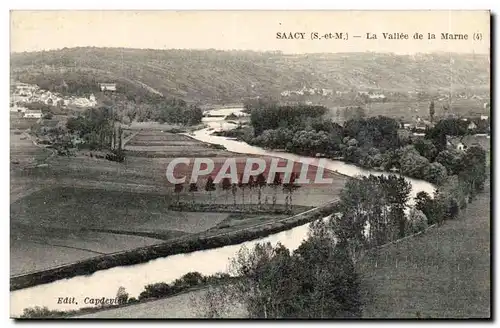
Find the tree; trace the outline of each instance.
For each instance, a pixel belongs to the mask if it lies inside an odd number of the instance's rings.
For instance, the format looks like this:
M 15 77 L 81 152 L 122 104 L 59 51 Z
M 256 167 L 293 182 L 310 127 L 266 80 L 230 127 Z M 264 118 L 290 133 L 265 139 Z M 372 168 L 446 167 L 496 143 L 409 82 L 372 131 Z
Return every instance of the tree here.
M 236 198 L 237 190 L 238 188 L 236 183 L 233 183 L 231 186 L 231 191 L 233 198 L 233 205 L 236 206 Z
M 303 242 L 292 255 L 287 248 L 280 244 L 274 247 L 269 243 L 257 244 L 252 250 L 242 246 L 236 257 L 231 260 L 230 270 L 232 274 L 241 278 L 223 286 L 223 291 L 213 288 L 214 294 L 204 304 L 210 309 L 206 312 L 210 317 L 217 316 L 226 311 L 221 308 L 221 304 L 233 304 L 238 303 L 243 305 L 250 318 L 336 318 L 359 317 L 361 313 L 360 305 L 359 278 L 351 261 L 344 251 L 341 245 L 336 245 L 333 240 L 314 233 L 309 239 Z
M 247 185 L 249 189 L 249 191 L 250 205 L 253 202 L 252 197 L 252 191 L 255 187 L 256 185 L 254 176 L 249 176 L 248 184 Z
M 429 107 L 429 111 L 430 121 L 433 122 L 435 113 L 435 105 L 433 99 L 430 103 Z
M 209 193 L 210 201 L 211 199 L 211 193 L 216 190 L 216 187 L 214 183 L 213 178 L 210 176 L 208 176 L 205 187 L 205 191 Z
M 437 162 L 433 162 L 424 168 L 423 175 L 423 176 L 425 180 L 438 185 L 444 183 L 447 177 L 447 172 L 445 167 L 441 164 Z
M 229 191 L 231 188 L 231 182 L 229 177 L 226 177 L 222 179 L 222 188 L 225 192 L 225 200 L 227 204 L 228 195 Z
M 245 202 L 245 190 L 247 186 L 247 184 L 243 182 L 243 174 L 240 174 L 238 181 L 238 186 L 242 192 L 242 202 L 244 208 Z
M 285 207 L 288 208 L 288 204 L 290 206 L 290 210 L 291 210 L 293 203 L 292 195 L 295 190 L 299 187 L 296 183 L 296 179 L 297 177 L 296 173 L 292 172 L 291 173 L 289 182 L 285 183 L 283 183 L 283 190 L 288 193 L 288 195 L 285 199 Z
M 459 178 L 467 184 L 469 193 L 474 196 L 478 191 L 484 190 L 484 185 L 486 178 L 486 151 L 479 146 L 470 146 L 466 151 L 463 157 L 462 170 L 459 174 Z
M 346 182 L 340 194 L 339 209 L 339 214 L 335 216 L 335 219 L 331 220 L 332 228 L 339 242 L 346 251 L 354 264 L 360 259 L 368 242 L 367 237 L 364 232 L 365 227 L 375 212 L 375 198 L 381 199 L 377 194 L 373 192 L 374 185 L 374 181 L 367 178 L 349 178 Z
M 53 313 L 46 306 L 42 307 L 38 306 L 36 306 L 32 308 L 27 308 L 23 309 L 23 314 L 19 317 L 22 318 L 26 318 L 30 319 L 37 318 L 47 318 L 53 316 Z
M 415 209 L 422 212 L 426 217 L 428 221 L 428 224 L 431 225 L 437 222 L 438 222 L 439 218 L 436 217 L 435 205 L 433 200 L 430 196 L 430 195 L 423 191 L 422 191 L 418 193 L 417 194 L 415 198 Z
M 191 184 L 190 182 L 189 189 L 190 194 L 191 193 L 192 201 L 194 204 L 194 192 L 197 192 L 198 190 L 198 184 L 197 186 L 196 182 L 192 182 Z
M 278 172 L 276 172 L 272 183 L 273 191 L 273 200 L 272 198 L 273 209 L 276 205 L 277 199 L 277 190 L 280 185 L 282 185 L 282 183 L 281 174 Z
M 433 144 L 431 140 L 422 138 L 418 138 L 413 144 L 415 148 L 419 153 L 422 156 L 426 158 L 431 162 L 434 161 L 438 153 L 436 148 L 434 144 Z
M 436 157 L 435 162 L 442 164 L 446 169 L 448 175 L 455 175 L 462 171 L 464 162 L 463 161 L 463 153 L 454 149 L 449 150 L 445 150 L 440 152 Z
M 174 191 L 177 195 L 177 205 L 179 205 L 180 201 L 180 193 L 182 192 L 183 188 L 184 188 L 182 183 L 176 183 L 174 187 Z
M 256 186 L 257 184 L 258 190 L 258 201 L 259 207 L 261 206 L 262 188 L 266 186 L 267 184 L 266 178 L 264 174 L 262 173 L 260 173 L 257 177 L 255 181 Z
M 118 300 L 118 304 L 126 304 L 128 300 L 129 295 L 126 291 L 125 287 L 121 286 L 118 289 L 117 294 L 116 296 Z
M 188 286 L 195 286 L 200 284 L 204 282 L 206 280 L 205 279 L 199 272 L 193 271 L 195 272 L 189 272 L 182 276 L 181 280 Z
M 330 239 L 313 235 L 311 238 L 301 244 L 293 254 L 294 264 L 296 271 L 298 289 L 296 298 L 299 304 L 295 309 L 297 318 L 345 318 L 360 317 L 361 310 L 359 286 L 360 280 L 353 264 L 341 243 L 335 243 Z
M 418 209 L 412 208 L 410 211 L 408 221 L 408 232 L 411 234 L 417 233 L 426 229 L 428 225 L 428 220 L 424 213 Z
M 121 126 L 119 126 L 118 129 L 118 153 L 121 154 L 122 152 L 122 145 L 123 141 L 122 140 L 123 134 L 123 130 Z
M 201 297 L 197 294 L 190 296 L 190 301 L 192 305 L 192 308 L 197 310 L 200 317 L 207 318 L 224 318 L 228 316 L 231 308 L 228 304 L 234 304 L 233 293 L 233 286 L 225 284 L 219 284 L 215 285 L 209 285 L 204 289 L 204 293 L 201 294 Z
M 406 219 L 404 213 L 412 187 L 410 182 L 403 177 L 398 177 L 394 175 L 386 176 L 379 176 L 378 178 L 381 184 L 385 199 L 390 207 L 390 217 L 394 225 L 398 225 L 398 238 L 404 238 L 406 230 Z
M 424 171 L 429 164 L 429 161 L 424 157 L 419 154 L 413 146 L 407 146 L 402 150 L 402 154 L 400 160 L 400 164 L 401 168 L 400 169 L 402 174 L 407 176 L 421 179 L 424 178 Z

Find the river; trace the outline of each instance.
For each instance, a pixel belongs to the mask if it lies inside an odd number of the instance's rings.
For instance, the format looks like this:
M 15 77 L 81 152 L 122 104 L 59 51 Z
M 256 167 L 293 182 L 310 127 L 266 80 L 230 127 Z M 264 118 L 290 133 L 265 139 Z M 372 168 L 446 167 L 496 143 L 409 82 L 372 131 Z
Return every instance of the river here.
M 120 285 L 125 287 L 130 297 L 137 297 L 147 284 L 159 282 L 169 283 L 189 272 L 196 271 L 206 275 L 227 271 L 229 259 L 235 256 L 240 248 L 244 245 L 249 248 L 260 242 L 271 242 L 274 246 L 279 242 L 291 250 L 295 250 L 308 235 L 309 223 L 259 239 L 225 247 L 169 256 L 136 265 L 119 267 L 98 271 L 90 275 L 70 278 L 11 292 L 10 316 L 15 317 L 21 315 L 24 308 L 38 306 L 45 306 L 52 310 L 71 310 L 92 305 L 84 303 L 86 297 L 97 298 L 105 297 L 114 298 Z M 303 157 L 285 152 L 271 151 L 262 148 L 249 145 L 243 142 L 223 137 L 210 135 L 215 130 L 234 128 L 235 125 L 224 121 L 222 117 L 210 117 L 202 119 L 208 127 L 189 134 L 192 138 L 209 143 L 223 145 L 230 151 L 243 154 L 272 156 L 317 165 L 320 159 L 311 157 Z M 388 173 L 363 169 L 356 166 L 335 160 L 323 160 L 324 168 L 350 176 L 367 175 L 371 174 L 380 175 Z M 433 194 L 434 186 L 426 181 L 407 178 L 412 184 L 411 194 L 413 198 L 418 192 L 423 191 Z M 57 304 L 57 298 L 66 297 L 75 297 L 77 304 Z M 220 110 L 223 115 L 241 112 L 241 108 L 224 109 Z M 215 114 L 219 111 L 210 111 Z

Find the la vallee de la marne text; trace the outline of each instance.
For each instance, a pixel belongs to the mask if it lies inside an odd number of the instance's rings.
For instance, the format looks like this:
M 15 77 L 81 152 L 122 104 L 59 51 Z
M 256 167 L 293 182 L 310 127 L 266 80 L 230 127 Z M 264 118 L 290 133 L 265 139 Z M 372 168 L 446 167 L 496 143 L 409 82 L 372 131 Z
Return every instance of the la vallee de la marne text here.
M 395 32 L 389 33 L 391 32 L 375 33 L 368 32 L 352 36 L 355 38 L 363 38 L 369 40 L 385 39 L 386 40 L 406 40 L 410 39 L 421 40 L 426 39 L 433 40 L 437 39 L 446 40 L 471 40 L 469 34 L 465 33 L 450 33 L 446 32 L 442 33 L 424 33 L 416 32 L 412 34 L 411 33 Z M 323 33 L 317 32 L 297 32 L 290 31 L 286 32 L 276 32 L 276 39 L 285 40 L 302 40 L 310 38 L 311 39 L 346 39 L 349 33 L 347 32 L 327 32 Z M 477 37 L 473 38 L 477 40 Z

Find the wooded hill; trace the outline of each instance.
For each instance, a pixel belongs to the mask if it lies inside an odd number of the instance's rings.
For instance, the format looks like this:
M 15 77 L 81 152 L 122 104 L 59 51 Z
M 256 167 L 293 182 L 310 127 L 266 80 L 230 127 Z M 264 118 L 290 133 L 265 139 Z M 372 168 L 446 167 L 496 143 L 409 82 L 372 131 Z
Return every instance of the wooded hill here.
M 347 53 L 288 55 L 277 52 L 230 51 L 206 50 L 163 50 L 84 47 L 49 51 L 11 54 L 11 77 L 28 83 L 48 79 L 59 83 L 63 81 L 89 79 L 102 82 L 118 81 L 150 93 L 158 92 L 168 97 L 178 97 L 188 101 L 198 101 L 215 103 L 240 102 L 247 97 L 266 96 L 276 96 L 285 90 L 297 90 L 303 87 L 323 88 L 341 91 L 375 89 L 397 91 L 421 90 L 425 91 L 450 90 L 489 90 L 490 74 L 488 56 L 484 55 L 437 53 L 433 54 L 403 55 L 372 53 Z

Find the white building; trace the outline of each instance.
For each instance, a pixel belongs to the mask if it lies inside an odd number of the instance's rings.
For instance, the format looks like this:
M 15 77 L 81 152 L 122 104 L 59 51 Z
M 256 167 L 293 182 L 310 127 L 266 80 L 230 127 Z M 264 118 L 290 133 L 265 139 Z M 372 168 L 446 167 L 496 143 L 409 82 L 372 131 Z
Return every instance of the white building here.
M 459 151 L 464 151 L 465 147 L 463 143 L 461 142 L 460 142 L 456 144 L 456 149 Z
M 41 118 L 42 116 L 43 115 L 41 110 L 26 110 L 24 113 L 24 118 Z
M 101 91 L 116 91 L 116 83 L 100 83 L 100 87 Z

